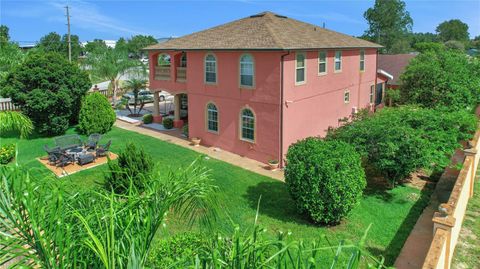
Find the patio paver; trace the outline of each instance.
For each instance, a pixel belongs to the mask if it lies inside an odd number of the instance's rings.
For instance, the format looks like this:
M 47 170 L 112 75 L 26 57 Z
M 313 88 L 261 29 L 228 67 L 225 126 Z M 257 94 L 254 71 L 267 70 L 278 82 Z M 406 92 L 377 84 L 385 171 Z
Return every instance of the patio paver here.
M 284 174 L 282 170 L 271 171 L 266 169 L 268 165 L 252 159 L 248 158 L 223 150 L 219 150 L 214 147 L 197 146 L 197 147 L 191 145 L 190 141 L 168 134 L 156 131 L 151 129 L 128 123 L 123 121 L 117 120 L 115 125 L 120 128 L 146 135 L 171 143 L 205 154 L 213 158 L 220 160 L 256 173 L 282 181 L 284 181 Z

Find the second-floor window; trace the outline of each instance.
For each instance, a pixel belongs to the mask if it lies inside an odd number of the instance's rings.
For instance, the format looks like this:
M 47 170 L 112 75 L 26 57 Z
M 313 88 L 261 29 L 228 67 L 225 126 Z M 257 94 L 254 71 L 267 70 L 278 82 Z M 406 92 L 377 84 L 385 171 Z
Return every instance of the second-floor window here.
M 305 82 L 305 73 L 306 75 L 305 68 L 305 53 L 301 52 L 297 52 L 296 55 L 296 84 L 300 84 Z
M 253 58 L 250 54 L 246 54 L 240 57 L 240 86 L 253 87 L 254 85 L 254 63 Z
M 186 53 L 182 53 L 182 55 L 180 61 L 180 67 L 186 67 L 187 65 L 187 58 Z
M 166 54 L 162 54 L 158 56 L 157 65 L 160 66 L 170 66 L 171 62 L 171 58 L 170 55 Z
M 336 51 L 335 54 L 335 58 L 334 62 L 335 66 L 335 71 L 341 71 L 342 69 L 342 52 L 340 51 Z
M 366 51 L 362 50 L 360 52 L 360 71 L 364 71 L 365 69 L 365 52 Z
M 217 66 L 216 57 L 212 54 L 208 54 L 205 58 L 205 82 L 208 83 L 216 83 L 217 81 Z
M 318 73 L 321 74 L 326 74 L 327 72 L 327 52 L 325 51 L 321 51 L 319 52 L 318 65 L 319 63 L 318 69 Z

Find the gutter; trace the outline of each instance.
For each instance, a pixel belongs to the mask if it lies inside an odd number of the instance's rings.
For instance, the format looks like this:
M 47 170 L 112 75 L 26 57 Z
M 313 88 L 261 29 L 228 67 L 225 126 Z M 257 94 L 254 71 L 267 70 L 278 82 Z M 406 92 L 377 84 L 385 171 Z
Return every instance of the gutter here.
M 281 92 L 280 103 L 280 145 L 279 151 L 280 153 L 279 160 L 279 167 L 283 167 L 284 163 L 283 158 L 283 125 L 284 105 L 284 57 L 290 54 L 290 50 L 288 50 L 288 52 L 282 55 L 281 56 L 281 70 L 280 77 L 281 81 L 280 88 Z

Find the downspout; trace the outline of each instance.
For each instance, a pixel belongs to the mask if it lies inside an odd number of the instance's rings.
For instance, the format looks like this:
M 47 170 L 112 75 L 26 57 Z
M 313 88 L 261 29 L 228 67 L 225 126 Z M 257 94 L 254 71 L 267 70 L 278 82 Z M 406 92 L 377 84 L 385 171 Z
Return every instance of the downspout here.
M 282 167 L 284 166 L 283 155 L 283 129 L 284 101 L 284 57 L 289 55 L 290 54 L 290 50 L 288 50 L 288 53 L 281 55 L 281 64 L 280 83 L 281 81 L 280 90 L 281 90 L 280 95 L 280 141 L 279 146 L 280 144 L 279 153 L 280 151 L 279 162 L 279 166 Z
M 377 48 L 376 53 L 376 58 L 375 75 L 374 93 L 373 104 L 373 111 L 377 110 L 376 109 L 376 105 L 377 91 L 377 87 L 378 69 L 378 58 L 379 52 Z

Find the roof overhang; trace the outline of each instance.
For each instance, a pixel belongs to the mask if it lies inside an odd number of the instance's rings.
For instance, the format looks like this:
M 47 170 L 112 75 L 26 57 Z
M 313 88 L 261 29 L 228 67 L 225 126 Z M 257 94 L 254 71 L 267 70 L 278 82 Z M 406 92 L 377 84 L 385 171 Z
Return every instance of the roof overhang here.
M 380 69 L 377 69 L 377 74 L 379 74 L 389 79 L 389 80 L 393 80 L 394 76 L 393 78 L 393 75 L 390 74 L 384 70 Z

